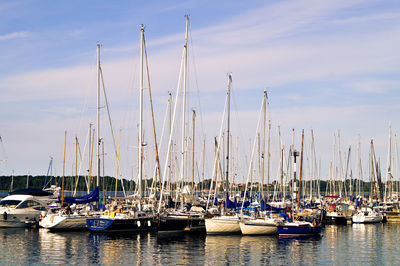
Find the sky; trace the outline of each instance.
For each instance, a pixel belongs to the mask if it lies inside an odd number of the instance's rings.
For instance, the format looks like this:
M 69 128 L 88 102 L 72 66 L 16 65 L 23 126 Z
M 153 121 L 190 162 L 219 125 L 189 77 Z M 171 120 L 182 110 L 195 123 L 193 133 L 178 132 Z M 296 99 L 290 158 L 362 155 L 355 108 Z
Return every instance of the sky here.
M 346 153 L 351 145 L 351 169 L 356 172 L 357 142 L 360 137 L 364 179 L 368 179 L 367 163 L 370 139 L 374 140 L 376 156 L 386 168 L 387 159 L 389 123 L 394 135 L 399 131 L 400 91 L 400 5 L 398 1 L 356 0 L 319 1 L 315 0 L 279 1 L 145 1 L 140 4 L 134 1 L 16 1 L 0 2 L 0 134 L 2 141 L 0 148 L 0 175 L 19 174 L 45 175 L 52 156 L 54 174 L 62 175 L 64 132 L 67 131 L 66 174 L 73 174 L 75 150 L 74 139 L 77 135 L 86 166 L 80 166 L 81 174 L 88 170 L 89 158 L 84 147 L 87 142 L 89 123 L 96 122 L 96 44 L 101 43 L 101 62 L 115 138 L 121 129 L 120 160 L 122 175 L 127 178 L 134 177 L 137 166 L 137 131 L 139 100 L 139 24 L 144 25 L 157 132 L 160 141 L 170 91 L 175 98 L 184 41 L 185 15 L 190 14 L 187 123 L 187 135 L 191 134 L 191 109 L 196 111 L 196 134 L 195 141 L 198 172 L 202 171 L 203 138 L 206 148 L 205 175 L 210 177 L 213 166 L 213 140 L 219 133 L 228 80 L 227 73 L 232 73 L 232 164 L 239 176 L 246 176 L 264 90 L 268 91 L 269 115 L 271 122 L 271 180 L 276 178 L 279 158 L 278 125 L 286 148 L 292 143 L 292 128 L 295 133 L 294 142 L 296 149 L 300 150 L 301 130 L 305 129 L 305 150 L 309 157 L 310 131 L 314 131 L 317 160 L 321 162 L 321 178 L 326 180 L 329 170 L 329 163 L 335 159 L 334 138 L 340 130 L 341 161 L 345 161 Z M 116 162 L 106 110 L 102 107 L 100 131 L 105 143 L 105 174 L 116 175 Z M 146 176 L 152 176 L 154 149 L 148 98 L 148 85 L 146 82 L 145 105 Z M 177 145 L 174 157 L 179 162 L 181 110 L 178 101 L 175 140 Z M 161 167 L 165 166 L 166 137 L 164 136 L 161 152 Z

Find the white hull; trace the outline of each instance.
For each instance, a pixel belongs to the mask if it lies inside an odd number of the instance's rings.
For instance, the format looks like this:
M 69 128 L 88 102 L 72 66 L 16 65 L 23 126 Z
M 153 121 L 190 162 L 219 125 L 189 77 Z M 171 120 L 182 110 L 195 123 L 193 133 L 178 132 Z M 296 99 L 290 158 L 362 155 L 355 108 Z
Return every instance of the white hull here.
M 50 214 L 43 218 L 39 225 L 45 228 L 52 230 L 82 230 L 86 229 L 86 222 L 87 216 L 81 215 L 66 215 L 54 214 Z
M 239 220 L 237 216 L 218 216 L 220 217 L 215 217 L 207 219 L 205 219 L 205 223 L 207 234 L 237 234 L 241 232 L 240 226 L 239 224 Z
M 382 221 L 382 217 L 380 216 L 356 216 L 358 215 L 352 217 L 353 224 L 354 223 L 380 223 Z
M 270 221 L 262 219 L 254 219 L 250 220 L 245 220 L 240 222 L 240 228 L 243 235 L 273 235 L 278 234 L 278 232 L 276 224 L 272 221 Z
M 352 222 L 355 223 L 378 223 L 382 222 L 383 218 L 383 216 L 377 212 L 372 210 L 371 208 L 367 208 L 363 207 L 357 214 L 352 217 Z
M 1 219 L 0 222 L 0 228 L 26 228 L 31 226 L 33 224 L 31 223 L 25 223 L 27 222 L 16 220 L 18 221 L 10 221 Z
M 47 208 L 45 204 L 36 198 L 30 195 L 20 195 L 16 194 L 14 195 L 10 195 L 4 198 L 0 202 L 0 227 L 29 227 L 38 223 L 41 217 L 42 212 L 44 212 Z

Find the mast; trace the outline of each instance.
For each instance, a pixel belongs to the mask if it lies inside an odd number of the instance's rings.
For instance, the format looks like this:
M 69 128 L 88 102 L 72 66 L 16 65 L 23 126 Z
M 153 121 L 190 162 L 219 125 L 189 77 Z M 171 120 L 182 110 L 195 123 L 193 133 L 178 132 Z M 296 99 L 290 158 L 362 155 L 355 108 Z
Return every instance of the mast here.
M 271 144 L 271 116 L 270 111 L 268 113 L 269 118 L 268 121 L 268 157 L 267 176 L 267 196 L 269 199 L 269 192 L 270 178 L 271 154 L 270 150 Z M 265 90 L 265 105 L 268 105 L 268 111 L 269 109 L 270 110 L 269 105 L 267 92 Z
M 374 171 L 373 154 L 373 141 L 371 138 L 370 145 L 370 201 L 372 204 L 373 200 L 373 187 Z
M 263 139 L 261 155 L 262 162 L 261 169 L 261 198 L 264 199 L 264 180 L 265 162 L 265 138 L 266 118 L 266 104 L 265 100 L 267 96 L 267 93 L 265 89 L 264 91 L 264 96 L 263 115 Z M 267 190 L 267 197 L 268 195 L 269 177 L 268 175 Z
M 360 140 L 360 136 L 359 134 L 358 143 L 358 149 L 357 147 L 358 155 L 358 164 L 357 162 L 358 170 L 358 189 L 357 196 L 361 196 L 361 183 L 362 175 L 361 170 L 362 172 L 361 163 L 361 153 Z
M 387 164 L 386 180 L 385 193 L 384 197 L 386 201 L 388 195 L 388 193 L 390 198 L 391 196 L 391 178 L 391 167 L 391 145 L 392 147 L 391 140 L 392 132 L 391 127 L 391 123 L 389 126 L 389 134 L 388 145 Z M 390 191 L 387 191 L 388 190 Z
M 138 185 L 139 183 L 138 191 L 139 197 L 141 200 L 142 194 L 142 186 L 143 164 L 143 124 L 142 126 L 143 120 L 143 67 L 144 62 L 143 57 L 143 52 L 144 30 L 144 26 L 140 24 L 140 71 L 139 92 L 139 97 L 140 101 L 139 106 L 140 109 L 139 114 L 139 128 L 138 132 L 139 136 L 139 147 L 138 151 L 139 165 L 139 169 L 138 178 L 139 180 Z
M 232 75 L 233 74 L 229 73 L 228 78 L 229 78 L 227 94 L 227 140 L 226 163 L 226 177 L 225 183 L 226 195 L 226 199 L 225 210 L 227 205 L 229 198 L 228 190 L 229 188 L 229 150 L 230 144 L 229 146 L 230 127 L 230 95 L 232 79 Z
M 171 154 L 173 145 L 172 139 L 170 145 L 169 143 L 168 166 L 168 179 L 169 183 L 171 183 L 172 173 L 172 161 L 173 159 Z M 168 101 L 169 107 L 169 136 L 173 135 L 172 134 L 172 95 L 170 91 L 169 93 Z M 172 198 L 172 187 L 171 188 L 170 186 L 169 191 Z M 160 187 L 162 187 L 162 183 L 161 182 Z
M 75 182 L 74 197 L 77 190 L 78 180 L 77 162 L 78 164 L 78 138 L 79 137 L 75 136 Z
M 99 186 L 100 182 L 100 74 L 101 76 L 100 69 L 100 43 L 97 43 L 97 126 L 97 139 L 96 144 L 97 148 L 96 153 L 96 165 L 97 173 L 96 186 Z
M 304 133 L 304 128 L 302 131 L 302 141 L 301 148 L 300 161 L 300 165 L 299 182 L 298 197 L 298 201 L 297 210 L 298 212 L 300 208 L 301 194 L 301 185 L 302 179 L 303 157 L 303 151 Z
M 182 106 L 182 115 L 181 138 L 181 169 L 180 177 L 183 185 L 184 181 L 185 165 L 185 151 L 186 145 L 185 141 L 186 137 L 186 103 L 187 81 L 187 72 L 188 68 L 187 63 L 187 58 L 188 50 L 187 52 L 188 44 L 188 29 L 189 17 L 190 16 L 186 15 L 185 36 L 184 50 L 183 59 L 183 85 Z M 183 208 L 183 203 L 182 206 Z
M 194 192 L 194 188 L 195 190 L 194 183 L 194 176 L 195 166 L 194 168 L 195 162 L 195 117 L 196 115 L 195 110 L 193 110 L 192 115 L 192 120 L 193 126 L 192 131 L 193 129 L 192 136 L 192 195 Z
M 64 185 L 65 169 L 65 162 L 66 146 L 66 141 L 67 131 L 65 131 L 64 140 L 64 146 L 63 161 L 63 165 L 62 182 L 62 190 L 61 197 L 62 195 L 61 202 L 61 207 L 63 206 L 64 198 Z

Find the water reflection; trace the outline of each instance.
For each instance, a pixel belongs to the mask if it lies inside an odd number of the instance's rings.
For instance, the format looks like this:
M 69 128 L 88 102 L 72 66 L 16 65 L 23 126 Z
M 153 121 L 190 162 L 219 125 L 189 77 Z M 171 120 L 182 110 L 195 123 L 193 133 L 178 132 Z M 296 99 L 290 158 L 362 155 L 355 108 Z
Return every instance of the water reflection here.
M 204 248 L 205 252 L 205 256 L 207 259 L 207 263 L 212 265 L 233 264 L 237 264 L 240 260 L 240 253 L 237 251 L 240 245 L 241 235 L 224 236 L 212 235 L 207 235 L 205 240 L 205 244 Z
M 178 235 L 159 235 L 155 233 L 129 234 L 101 234 L 86 232 L 75 232 L 53 233 L 43 229 L 38 230 L 22 229 L 0 229 L 0 258 L 2 264 L 124 264 L 159 265 L 173 264 L 186 265 L 190 264 L 199 265 L 253 265 L 268 264 L 277 265 L 294 264 L 298 265 L 307 264 L 328 264 L 345 265 L 354 264 L 375 265 L 379 264 L 388 265 L 397 265 L 400 259 L 400 246 L 398 242 L 400 235 L 400 224 L 391 224 L 327 226 L 320 237 L 292 238 L 281 238 L 273 236 L 214 236 L 182 234 Z

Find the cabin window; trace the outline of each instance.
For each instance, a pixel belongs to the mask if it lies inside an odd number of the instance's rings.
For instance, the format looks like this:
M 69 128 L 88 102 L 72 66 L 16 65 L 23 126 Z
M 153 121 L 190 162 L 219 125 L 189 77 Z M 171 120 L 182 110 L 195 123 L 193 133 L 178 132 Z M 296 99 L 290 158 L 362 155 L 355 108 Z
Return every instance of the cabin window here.
M 16 208 L 26 208 L 40 206 L 40 203 L 36 202 L 37 201 L 28 200 L 23 202 Z
M 0 201 L 0 207 L 5 207 L 14 208 L 22 201 L 16 200 L 2 200 L 4 201 Z
M 39 211 L 46 211 L 46 208 L 43 206 L 39 205 L 32 208 Z

